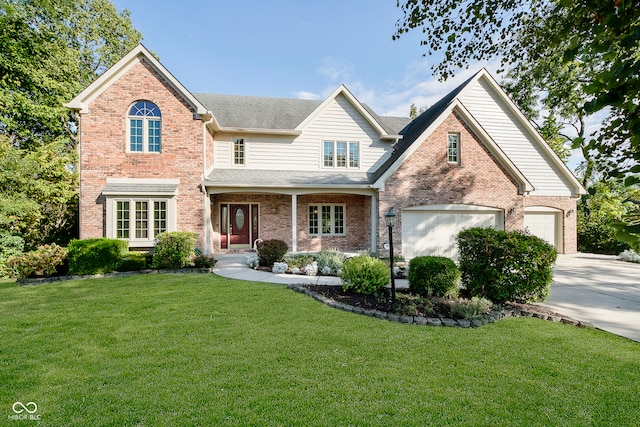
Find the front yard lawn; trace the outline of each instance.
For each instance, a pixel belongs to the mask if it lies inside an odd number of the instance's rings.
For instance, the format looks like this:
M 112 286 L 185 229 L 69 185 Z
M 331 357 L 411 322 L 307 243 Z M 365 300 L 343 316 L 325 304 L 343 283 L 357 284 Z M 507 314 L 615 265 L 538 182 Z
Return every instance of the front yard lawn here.
M 0 415 L 1 425 L 39 425 L 34 421 L 15 421 L 13 403 L 37 403 L 37 415 L 43 425 L 68 426 L 325 425 L 550 426 L 636 425 L 640 416 L 640 344 L 607 333 L 533 319 L 507 319 L 475 329 L 405 325 L 335 310 L 281 286 L 232 280 L 204 274 L 175 275 L 161 274 L 105 279 L 80 280 L 25 287 L 0 282 Z

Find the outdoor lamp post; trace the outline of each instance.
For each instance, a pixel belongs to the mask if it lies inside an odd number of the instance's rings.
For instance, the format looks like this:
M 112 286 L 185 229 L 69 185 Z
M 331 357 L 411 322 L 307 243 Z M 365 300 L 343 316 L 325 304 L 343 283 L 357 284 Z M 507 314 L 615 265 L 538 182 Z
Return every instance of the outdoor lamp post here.
M 396 215 L 392 206 L 385 215 L 385 220 L 388 227 L 389 233 L 389 239 L 390 261 L 391 282 L 392 298 L 392 310 L 396 311 L 395 310 L 396 299 L 395 284 L 394 264 L 393 241 L 392 231 L 395 224 L 395 219 Z

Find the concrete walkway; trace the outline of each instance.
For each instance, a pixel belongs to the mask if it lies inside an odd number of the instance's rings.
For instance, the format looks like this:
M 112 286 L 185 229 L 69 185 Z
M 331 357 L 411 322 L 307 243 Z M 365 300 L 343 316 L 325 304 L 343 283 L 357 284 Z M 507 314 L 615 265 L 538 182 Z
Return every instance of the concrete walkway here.
M 592 324 L 598 328 L 640 342 L 640 265 L 617 260 L 616 256 L 608 256 L 588 254 L 577 254 L 573 255 L 559 255 L 554 272 L 554 282 L 551 287 L 549 300 L 541 305 L 574 319 Z M 250 269 L 246 264 L 246 254 L 218 254 L 214 257 L 218 260 L 213 272 L 223 277 L 260 282 L 283 284 L 341 285 L 340 279 L 332 276 L 314 276 L 278 274 Z M 398 288 L 408 287 L 407 280 L 395 280 Z
M 259 282 L 263 282 L 288 285 L 293 284 L 327 285 L 341 285 L 341 281 L 339 277 L 331 276 L 313 276 L 286 274 L 275 274 L 268 272 L 251 269 L 247 267 L 246 258 L 247 254 L 233 254 L 215 254 L 214 257 L 217 261 L 213 271 L 217 274 L 223 277 Z M 406 279 L 396 279 L 396 288 L 408 287 L 408 283 Z
M 559 255 L 554 272 L 554 283 L 552 284 L 548 301 L 541 305 L 578 320 L 590 323 L 598 328 L 640 342 L 640 264 L 619 261 L 616 256 L 611 256 L 579 253 L 572 255 Z

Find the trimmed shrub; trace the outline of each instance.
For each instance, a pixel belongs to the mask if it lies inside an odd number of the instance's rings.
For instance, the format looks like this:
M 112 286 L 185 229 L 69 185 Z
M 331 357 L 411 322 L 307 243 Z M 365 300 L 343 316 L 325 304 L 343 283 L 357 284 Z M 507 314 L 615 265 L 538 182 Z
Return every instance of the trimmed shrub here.
M 312 261 L 312 262 L 304 266 L 304 274 L 310 276 L 317 276 L 318 272 L 318 265 L 317 261 Z
M 103 238 L 92 238 L 94 239 L 72 240 L 68 246 L 69 275 L 89 275 L 107 273 L 111 272 L 117 269 L 118 262 L 128 252 L 128 243 L 122 240 Z
M 284 241 L 276 239 L 272 239 L 270 240 L 265 240 L 257 244 L 257 253 L 259 260 L 261 266 L 271 267 L 276 262 L 282 262 L 288 250 L 288 245 Z
M 521 231 L 508 232 L 489 228 L 473 228 L 459 232 L 458 239 L 460 268 L 462 275 L 462 283 L 469 295 L 487 298 L 497 303 L 511 301 L 523 303 L 547 299 L 553 275 L 553 266 L 558 255 L 556 249 L 544 240 Z
M 50 277 L 59 273 L 59 268 L 64 265 L 67 255 L 67 250 L 55 244 L 39 246 L 36 251 L 31 251 L 19 256 L 10 256 L 6 263 L 12 277 L 21 278 L 44 277 Z
M 388 265 L 379 259 L 373 258 L 368 255 L 360 255 L 345 260 L 340 277 L 343 282 L 343 290 L 369 295 L 378 293 L 386 287 L 390 282 L 390 271 Z
M 176 269 L 183 268 L 189 265 L 197 237 L 196 233 L 186 232 L 165 232 L 157 235 L 155 241 L 155 247 L 153 255 L 152 267 L 163 269 Z
M 245 258 L 246 263 L 249 268 L 256 269 L 259 267 L 259 259 L 257 255 L 255 254 L 247 254 Z
M 115 270 L 120 272 L 144 270 L 145 269 L 150 268 L 152 260 L 152 255 L 146 252 L 140 252 L 135 251 L 126 253 L 123 257 L 118 260 Z
M 195 257 L 193 261 L 196 268 L 210 268 L 214 267 L 217 261 L 217 260 L 212 257 L 212 256 L 201 254 L 200 254 Z
M 316 260 L 318 264 L 318 269 L 325 275 L 333 274 L 337 274 L 341 270 L 346 257 L 343 252 L 338 249 L 333 248 L 331 249 L 322 250 L 316 257 Z
M 440 256 L 421 256 L 411 259 L 409 266 L 409 272 L 408 277 L 409 285 L 409 289 L 413 292 L 424 297 L 456 297 L 458 294 L 461 274 L 460 271 L 452 260 L 448 258 Z
M 23 254 L 24 246 L 24 239 L 20 236 L 14 235 L 4 230 L 0 230 L 0 277 L 9 277 L 11 272 L 6 263 L 9 257 L 16 257 Z

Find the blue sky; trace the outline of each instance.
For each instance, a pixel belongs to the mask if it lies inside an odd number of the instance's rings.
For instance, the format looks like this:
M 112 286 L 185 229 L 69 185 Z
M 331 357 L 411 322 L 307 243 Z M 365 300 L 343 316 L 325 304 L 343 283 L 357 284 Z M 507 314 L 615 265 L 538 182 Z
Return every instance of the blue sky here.
M 118 10 L 129 9 L 134 27 L 144 36 L 143 44 L 158 55 L 164 66 L 192 92 L 295 98 L 323 99 L 341 84 L 345 84 L 360 101 L 369 104 L 379 114 L 407 116 L 411 104 L 428 107 L 458 84 L 484 66 L 492 70 L 491 64 L 476 64 L 447 82 L 438 82 L 430 72 L 430 59 L 422 56 L 426 51 L 419 43 L 420 32 L 404 35 L 400 40 L 392 41 L 396 22 L 403 15 L 395 0 L 355 0 L 297 1 L 275 0 L 268 1 L 242 0 L 213 1 L 195 0 L 180 2 L 163 0 L 113 0 Z

